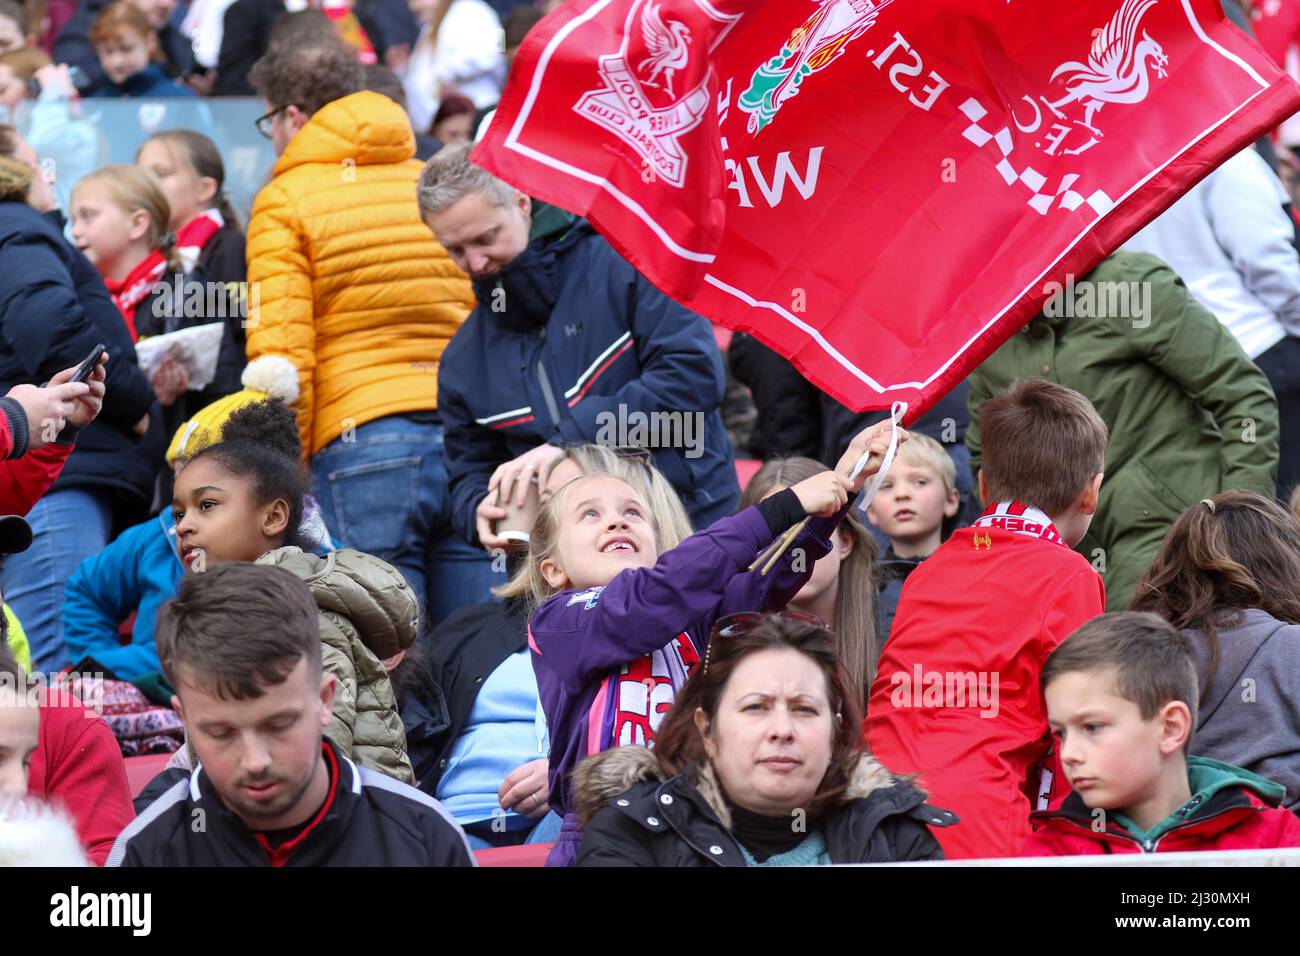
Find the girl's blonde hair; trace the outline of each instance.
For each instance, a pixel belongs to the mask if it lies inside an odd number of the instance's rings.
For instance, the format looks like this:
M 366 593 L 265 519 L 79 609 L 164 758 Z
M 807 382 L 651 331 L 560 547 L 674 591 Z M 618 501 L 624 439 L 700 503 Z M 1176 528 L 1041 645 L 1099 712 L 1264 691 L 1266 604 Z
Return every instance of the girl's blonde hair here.
M 617 449 L 602 445 L 586 444 L 566 448 L 563 455 L 544 469 L 539 479 L 540 486 L 544 488 L 554 470 L 565 461 L 573 461 L 583 476 L 609 476 L 625 482 L 645 501 L 655 535 L 657 552 L 661 554 L 674 548 L 693 533 L 691 523 L 679 498 L 669 482 L 654 465 L 649 453 L 641 449 Z M 541 506 L 530 536 L 526 563 L 510 581 L 494 589 L 495 594 L 504 599 L 527 598 L 535 608 L 558 591 L 546 582 L 540 571 L 540 564 L 554 555 L 558 526 L 558 503 L 563 494 L 558 492 Z
M 148 170 L 130 164 L 111 164 L 80 179 L 74 188 L 74 192 L 88 184 L 99 185 L 105 190 L 110 202 L 129 215 L 142 209 L 149 216 L 150 224 L 145 239 L 150 248 L 159 248 L 163 253 L 169 273 L 180 273 L 184 271 L 175 246 L 175 236 L 167 229 L 171 213 L 170 206 L 156 177 Z
M 874 676 L 878 654 L 875 617 L 876 601 L 875 563 L 877 550 L 874 538 L 863 523 L 857 508 L 852 508 L 837 530 L 852 540 L 852 550 L 840 566 L 835 607 L 835 620 L 830 622 L 837 650 L 849 684 L 860 702 L 864 703 Z M 751 479 L 745 489 L 740 504 L 742 508 L 754 505 L 779 487 L 789 487 L 829 469 L 818 461 L 802 457 L 768 460 Z

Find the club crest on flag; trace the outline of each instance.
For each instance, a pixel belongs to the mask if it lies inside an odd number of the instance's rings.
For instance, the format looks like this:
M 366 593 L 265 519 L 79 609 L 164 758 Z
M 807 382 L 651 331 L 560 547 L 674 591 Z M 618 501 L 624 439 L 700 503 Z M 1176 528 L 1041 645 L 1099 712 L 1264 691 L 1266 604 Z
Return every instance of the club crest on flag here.
M 805 22 L 794 30 L 784 44 L 780 53 L 763 64 L 753 74 L 749 88 L 742 93 L 737 102 L 739 108 L 749 114 L 748 131 L 754 136 L 772 122 L 784 103 L 796 95 L 809 76 L 824 69 L 842 55 L 850 43 L 873 26 L 880 11 L 895 0 L 815 0 L 820 6 Z
M 1050 133 L 1034 145 L 1053 156 L 1068 142 L 1074 148 L 1063 148 L 1063 155 L 1077 155 L 1098 144 L 1104 135 L 1096 124 L 1096 115 L 1107 103 L 1131 105 L 1142 102 L 1150 92 L 1153 75 L 1162 80 L 1168 75 L 1169 59 L 1160 43 L 1140 27 L 1143 18 L 1159 0 L 1125 0 L 1106 25 L 1095 34 L 1086 62 L 1072 60 L 1059 64 L 1049 81 L 1065 90 L 1055 101 L 1046 96 L 1039 97 L 1043 106 L 1057 118 L 1069 122 L 1070 126 L 1054 125 Z M 1035 100 L 1027 96 L 1021 99 L 1033 108 L 1035 119 L 1023 126 L 1017 117 L 1015 123 L 1022 132 L 1035 132 L 1042 126 L 1043 111 Z
M 657 177 L 680 189 L 684 184 L 688 159 L 678 139 L 698 125 L 708 106 L 708 48 L 693 35 L 685 19 L 673 16 L 674 0 L 644 0 L 630 8 L 620 52 L 600 57 L 598 69 L 605 85 L 582 96 L 573 109 L 581 115 L 616 134 L 638 152 Z M 722 20 L 706 3 L 699 8 Z

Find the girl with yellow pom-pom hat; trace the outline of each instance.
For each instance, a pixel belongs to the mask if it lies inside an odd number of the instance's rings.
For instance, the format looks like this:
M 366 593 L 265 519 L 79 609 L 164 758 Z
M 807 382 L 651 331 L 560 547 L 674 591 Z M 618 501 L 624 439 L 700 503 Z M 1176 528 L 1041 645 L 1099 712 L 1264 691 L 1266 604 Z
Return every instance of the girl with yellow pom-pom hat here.
M 65 610 L 65 643 L 73 662 L 89 655 L 121 679 L 132 680 L 161 670 L 153 640 L 153 627 L 159 605 L 172 597 L 185 570 L 177 550 L 171 503 L 156 517 L 125 531 L 103 551 L 85 560 L 67 583 Z M 297 399 L 298 374 L 286 359 L 264 355 L 248 365 L 240 379 L 245 388 L 205 407 L 178 429 L 167 453 L 167 462 L 177 470 L 198 451 L 221 440 L 223 428 L 232 413 L 251 404 L 279 399 L 290 405 Z M 330 540 L 313 498 L 305 501 L 301 535 L 313 551 L 329 551 Z M 296 429 L 282 437 L 286 451 L 300 458 L 300 438 Z M 121 645 L 118 628 L 135 611 L 136 615 L 129 645 Z

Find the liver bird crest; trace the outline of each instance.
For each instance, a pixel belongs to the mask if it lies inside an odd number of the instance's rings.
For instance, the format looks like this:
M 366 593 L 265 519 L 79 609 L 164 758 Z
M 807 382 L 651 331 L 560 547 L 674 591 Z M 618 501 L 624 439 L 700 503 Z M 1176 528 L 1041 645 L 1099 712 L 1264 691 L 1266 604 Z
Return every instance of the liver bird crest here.
M 676 97 L 672 84 L 675 73 L 689 64 L 689 46 L 691 39 L 688 28 L 680 21 L 672 20 L 664 21 L 661 15 L 662 4 L 648 3 L 641 19 L 643 38 L 650 55 L 641 61 L 638 68 L 642 72 L 649 71 L 649 76 L 643 80 L 645 85 L 661 89 L 670 97 Z
M 1058 116 L 1063 116 L 1060 107 L 1075 102 L 1083 102 L 1085 110 L 1083 124 L 1100 138 L 1101 134 L 1093 124 L 1095 114 L 1107 103 L 1131 104 L 1140 102 L 1147 96 L 1150 86 L 1148 63 L 1152 65 L 1156 76 L 1162 79 L 1167 75 L 1168 58 L 1159 43 L 1143 29 L 1139 40 L 1139 22 L 1159 0 L 1126 0 L 1110 21 L 1094 38 L 1087 63 L 1072 61 L 1061 64 L 1050 78 L 1063 83 L 1068 92 L 1058 100 L 1047 104 Z

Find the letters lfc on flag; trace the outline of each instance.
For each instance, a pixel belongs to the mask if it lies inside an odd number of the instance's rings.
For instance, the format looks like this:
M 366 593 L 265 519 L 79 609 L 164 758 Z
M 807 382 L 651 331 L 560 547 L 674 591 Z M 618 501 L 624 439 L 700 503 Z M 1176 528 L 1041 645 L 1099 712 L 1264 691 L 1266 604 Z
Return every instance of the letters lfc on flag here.
M 912 421 L 1041 309 L 1048 283 L 1084 274 L 1223 160 L 1300 107 L 1300 91 L 1248 38 L 1224 19 L 1216 0 L 571 0 L 536 26 L 522 46 L 496 116 L 472 159 L 529 194 L 584 216 L 641 272 L 677 301 L 724 326 L 751 333 L 791 359 L 808 379 L 853 409 L 882 408 L 904 399 Z

